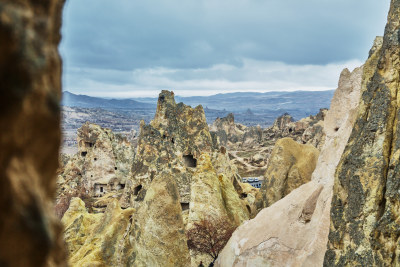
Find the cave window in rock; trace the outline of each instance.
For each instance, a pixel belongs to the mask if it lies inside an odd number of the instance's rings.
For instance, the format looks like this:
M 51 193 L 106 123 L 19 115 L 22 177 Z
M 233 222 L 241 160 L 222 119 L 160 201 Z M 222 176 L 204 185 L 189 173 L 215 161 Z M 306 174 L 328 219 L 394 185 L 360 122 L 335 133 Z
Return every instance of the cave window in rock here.
M 116 167 L 113 169 L 117 170 L 119 168 Z
M 183 158 L 185 166 L 188 167 L 194 168 L 197 167 L 197 160 L 192 156 L 194 155 L 184 155 Z
M 294 130 L 292 128 L 289 128 L 289 133 L 290 133 Z
M 106 191 L 107 185 L 105 184 L 95 184 L 94 187 L 95 195 L 97 195 L 97 196 L 105 194 L 107 190 Z
M 182 211 L 190 210 L 189 209 L 189 203 L 186 203 L 182 202 L 181 205 Z
M 242 199 L 247 197 L 248 196 L 247 193 L 241 193 L 240 198 L 242 198 Z
M 142 189 L 142 185 L 139 185 L 135 187 L 134 190 L 133 194 L 136 196 L 138 195 L 140 190 Z
M 120 184 L 120 189 L 124 189 L 125 188 L 125 184 Z
M 336 133 L 339 129 L 339 127 L 337 127 L 333 130 L 335 130 Z
M 172 144 L 176 143 L 175 142 L 174 138 L 171 138 L 171 139 Z
M 87 154 L 87 152 L 81 152 L 81 156 L 85 157 Z
M 85 142 L 86 147 L 93 147 L 94 145 L 94 143 L 89 142 Z
M 94 161 L 98 160 L 96 159 L 98 158 L 94 158 Z

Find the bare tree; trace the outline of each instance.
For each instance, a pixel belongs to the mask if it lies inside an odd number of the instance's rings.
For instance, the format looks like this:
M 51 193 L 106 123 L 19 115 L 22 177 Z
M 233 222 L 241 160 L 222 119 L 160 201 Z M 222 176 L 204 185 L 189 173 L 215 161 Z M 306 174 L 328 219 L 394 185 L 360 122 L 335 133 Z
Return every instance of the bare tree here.
M 213 259 L 212 263 L 214 263 L 217 258 L 220 251 L 224 248 L 226 244 L 229 240 L 236 227 L 232 226 L 229 220 L 221 217 L 219 218 L 206 217 L 206 218 L 194 223 L 192 227 L 187 232 L 187 239 L 188 248 L 192 250 L 196 253 L 205 253 L 211 256 Z

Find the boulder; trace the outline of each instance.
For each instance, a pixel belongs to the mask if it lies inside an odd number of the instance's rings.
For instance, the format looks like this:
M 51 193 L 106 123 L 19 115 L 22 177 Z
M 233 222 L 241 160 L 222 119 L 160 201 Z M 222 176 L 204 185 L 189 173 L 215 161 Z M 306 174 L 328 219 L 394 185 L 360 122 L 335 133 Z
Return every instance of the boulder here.
M 284 138 L 277 141 L 270 157 L 267 169 L 264 175 L 264 181 L 260 189 L 264 202 L 264 207 L 270 206 L 287 195 L 295 189 L 311 180 L 311 176 L 315 168 L 319 153 L 318 149 L 310 145 L 303 145 L 296 142 L 290 138 Z

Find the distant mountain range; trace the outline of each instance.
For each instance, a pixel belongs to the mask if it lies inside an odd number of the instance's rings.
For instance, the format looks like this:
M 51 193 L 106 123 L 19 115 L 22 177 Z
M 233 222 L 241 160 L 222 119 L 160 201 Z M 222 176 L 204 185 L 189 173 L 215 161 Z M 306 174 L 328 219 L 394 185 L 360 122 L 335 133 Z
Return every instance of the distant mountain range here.
M 305 91 L 283 92 L 268 92 L 264 93 L 248 92 L 242 92 L 219 94 L 208 96 L 200 96 L 184 97 L 176 96 L 176 101 L 195 106 L 200 104 L 211 109 L 226 110 L 242 113 L 249 110 L 257 112 L 274 111 L 280 110 L 283 113 L 287 112 L 293 115 L 290 111 L 302 109 L 301 110 L 308 113 L 317 113 L 320 108 L 329 108 L 331 100 L 335 90 L 329 90 L 327 91 Z M 135 98 L 135 100 L 146 103 L 156 103 L 157 98 Z
M 147 109 L 155 109 L 157 103 L 145 103 L 130 99 L 110 99 L 95 97 L 84 95 L 78 95 L 71 93 L 65 90 L 63 93 L 62 105 L 64 106 L 86 108 L 101 108 L 107 110 L 124 109 L 128 110 Z
M 329 108 L 331 100 L 335 90 L 328 91 L 306 91 L 284 92 L 272 92 L 262 93 L 242 92 L 222 94 L 218 94 L 210 96 L 175 97 L 177 102 L 181 102 L 192 106 L 203 105 L 208 122 L 212 123 L 216 118 L 225 116 L 231 112 L 235 114 L 235 121 L 247 125 L 255 125 L 259 124 L 264 127 L 272 124 L 277 117 L 287 112 L 297 120 L 310 115 L 314 115 L 318 113 L 320 108 Z M 82 108 L 99 108 L 110 111 L 119 113 L 123 112 L 125 116 L 132 116 L 136 115 L 152 117 L 156 111 L 157 98 L 114 99 L 109 99 L 82 95 L 78 95 L 65 91 L 63 95 L 62 105 L 71 107 Z
M 330 102 L 333 96 L 334 90 L 327 91 L 306 91 L 284 92 L 268 92 L 264 93 L 246 92 L 240 92 L 223 94 L 219 94 L 208 96 L 198 96 L 184 97 L 176 96 L 176 101 L 184 103 L 193 106 L 201 105 L 205 108 L 235 112 L 240 113 L 251 110 L 252 112 L 279 111 L 290 113 L 291 110 L 302 110 L 305 112 L 317 113 L 320 108 L 329 108 Z M 77 95 L 66 91 L 63 95 L 63 106 L 69 106 L 91 108 L 118 109 L 150 109 L 154 108 L 157 102 L 157 98 L 112 99 L 101 98 L 82 95 Z

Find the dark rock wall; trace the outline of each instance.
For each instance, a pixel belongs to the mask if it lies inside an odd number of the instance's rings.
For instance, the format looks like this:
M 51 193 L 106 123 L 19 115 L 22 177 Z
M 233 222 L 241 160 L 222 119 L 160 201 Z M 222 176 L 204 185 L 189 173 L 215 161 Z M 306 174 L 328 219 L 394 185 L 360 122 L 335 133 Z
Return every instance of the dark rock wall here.
M 0 0 L 0 127 L 1 131 L 0 144 L 0 266 L 64 266 L 66 257 L 61 236 L 61 226 L 54 215 L 53 202 L 55 187 L 55 176 L 58 165 L 58 153 L 60 142 L 60 110 L 59 105 L 61 94 L 61 62 L 57 48 L 60 40 L 61 13 L 64 1 L 60 0 L 32 1 L 26 0 Z

